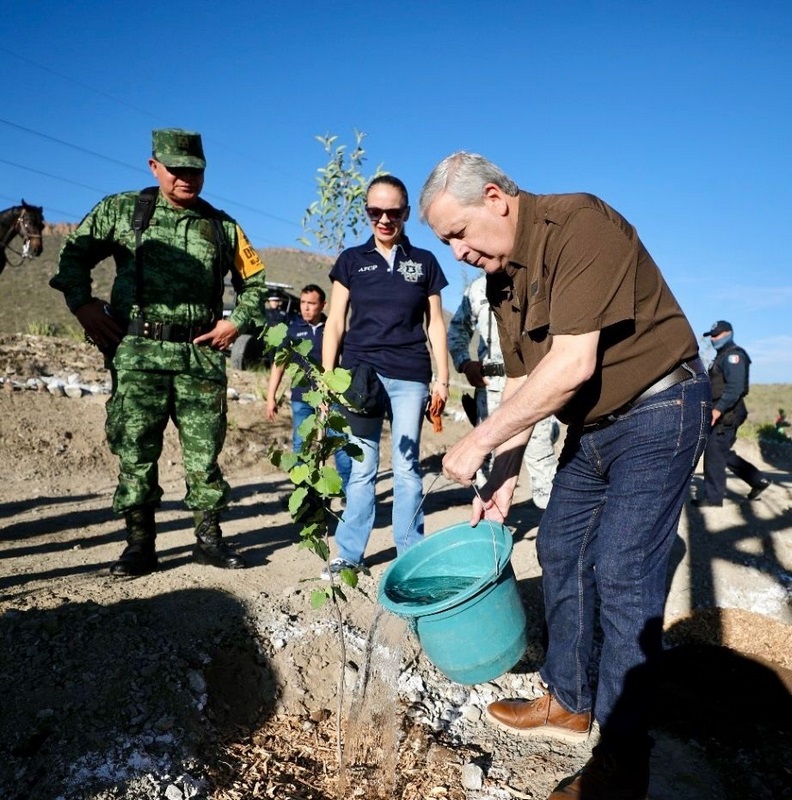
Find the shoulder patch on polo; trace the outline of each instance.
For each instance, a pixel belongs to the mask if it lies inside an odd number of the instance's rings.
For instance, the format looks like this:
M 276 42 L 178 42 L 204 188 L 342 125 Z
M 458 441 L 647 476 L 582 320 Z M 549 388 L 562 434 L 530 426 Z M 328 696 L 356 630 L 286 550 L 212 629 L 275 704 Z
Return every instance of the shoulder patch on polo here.
M 741 358 L 740 355 L 735 353 L 736 354 L 730 354 L 727 358 L 728 362 L 732 364 L 736 364 L 740 363 Z

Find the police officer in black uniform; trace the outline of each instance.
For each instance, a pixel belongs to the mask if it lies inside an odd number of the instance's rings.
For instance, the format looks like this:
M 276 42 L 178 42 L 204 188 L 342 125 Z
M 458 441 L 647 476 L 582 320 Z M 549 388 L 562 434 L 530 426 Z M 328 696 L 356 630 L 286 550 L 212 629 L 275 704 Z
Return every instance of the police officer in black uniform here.
M 712 427 L 704 455 L 704 490 L 702 495 L 692 502 L 697 506 L 722 506 L 726 487 L 726 467 L 751 487 L 747 500 L 755 500 L 771 484 L 758 469 L 732 451 L 739 426 L 745 421 L 748 413 L 743 399 L 749 389 L 749 371 L 750 359 L 744 349 L 734 343 L 732 325 L 727 321 L 719 320 L 703 335 L 710 337 L 717 354 L 709 369 L 713 400 Z

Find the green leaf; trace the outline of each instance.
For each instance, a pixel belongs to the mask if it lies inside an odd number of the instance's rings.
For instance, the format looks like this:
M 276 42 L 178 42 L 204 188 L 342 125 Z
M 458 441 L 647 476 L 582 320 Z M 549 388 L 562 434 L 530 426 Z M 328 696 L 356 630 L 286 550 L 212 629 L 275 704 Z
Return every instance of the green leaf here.
M 364 453 L 360 446 L 354 443 L 349 442 L 342 448 L 349 456 L 355 460 L 359 461 L 363 461 L 364 457 Z
M 279 464 L 275 464 L 288 474 L 299 462 L 298 455 L 290 451 L 287 452 L 279 451 Z
M 317 610 L 321 609 L 323 606 L 330 598 L 326 589 L 312 589 L 310 596 L 310 604 L 312 609 Z
M 309 339 L 303 339 L 294 346 L 294 351 L 305 357 L 309 356 L 312 348 L 312 341 Z
M 324 497 L 340 495 L 342 487 L 342 482 L 337 470 L 332 466 L 326 465 L 321 467 L 319 474 L 319 478 L 314 485 L 314 488 Z
M 301 462 L 295 465 L 289 472 L 289 476 L 293 483 L 296 485 L 307 483 L 311 472 L 310 466 Z
M 319 390 L 315 389 L 304 392 L 303 400 L 314 408 L 318 408 L 325 402 L 325 398 Z
M 303 439 L 307 439 L 314 429 L 316 422 L 316 414 L 310 414 L 307 418 L 302 421 L 298 427 L 298 433 Z
M 358 584 L 358 574 L 356 570 L 346 568 L 339 571 L 339 577 L 342 582 L 351 588 L 356 588 Z
M 339 367 L 324 373 L 324 381 L 330 390 L 336 393 L 341 394 L 347 390 L 351 384 L 351 371 Z
M 305 487 L 298 487 L 291 493 L 288 506 L 290 514 L 294 517 L 296 516 L 300 508 L 308 493 L 308 489 Z
M 263 337 L 267 344 L 273 347 L 277 347 L 281 345 L 286 337 L 288 330 L 287 326 L 283 323 L 280 323 L 274 326 L 265 328 Z
M 329 558 L 330 550 L 327 544 L 323 538 L 316 541 L 314 551 L 322 560 L 326 562 Z

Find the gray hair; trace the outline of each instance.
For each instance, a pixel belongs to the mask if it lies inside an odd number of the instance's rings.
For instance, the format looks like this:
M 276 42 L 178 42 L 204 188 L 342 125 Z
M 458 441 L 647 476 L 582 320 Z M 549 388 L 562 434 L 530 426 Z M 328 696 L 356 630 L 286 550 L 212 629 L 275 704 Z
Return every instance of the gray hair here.
M 449 192 L 462 206 L 483 204 L 484 189 L 486 185 L 491 183 L 497 185 L 506 195 L 517 196 L 519 192 L 518 185 L 495 164 L 478 154 L 459 151 L 443 159 L 433 170 L 427 179 L 422 189 L 419 202 L 421 219 L 425 220 L 427 209 L 441 192 Z

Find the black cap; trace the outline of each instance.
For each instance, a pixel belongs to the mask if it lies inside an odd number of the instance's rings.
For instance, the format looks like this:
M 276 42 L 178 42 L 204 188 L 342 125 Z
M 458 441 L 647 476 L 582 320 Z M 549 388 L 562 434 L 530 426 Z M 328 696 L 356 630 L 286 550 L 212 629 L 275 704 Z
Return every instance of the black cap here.
M 724 320 L 719 320 L 714 323 L 709 331 L 703 333 L 703 336 L 717 336 L 723 333 L 733 331 L 732 325 L 728 322 Z

